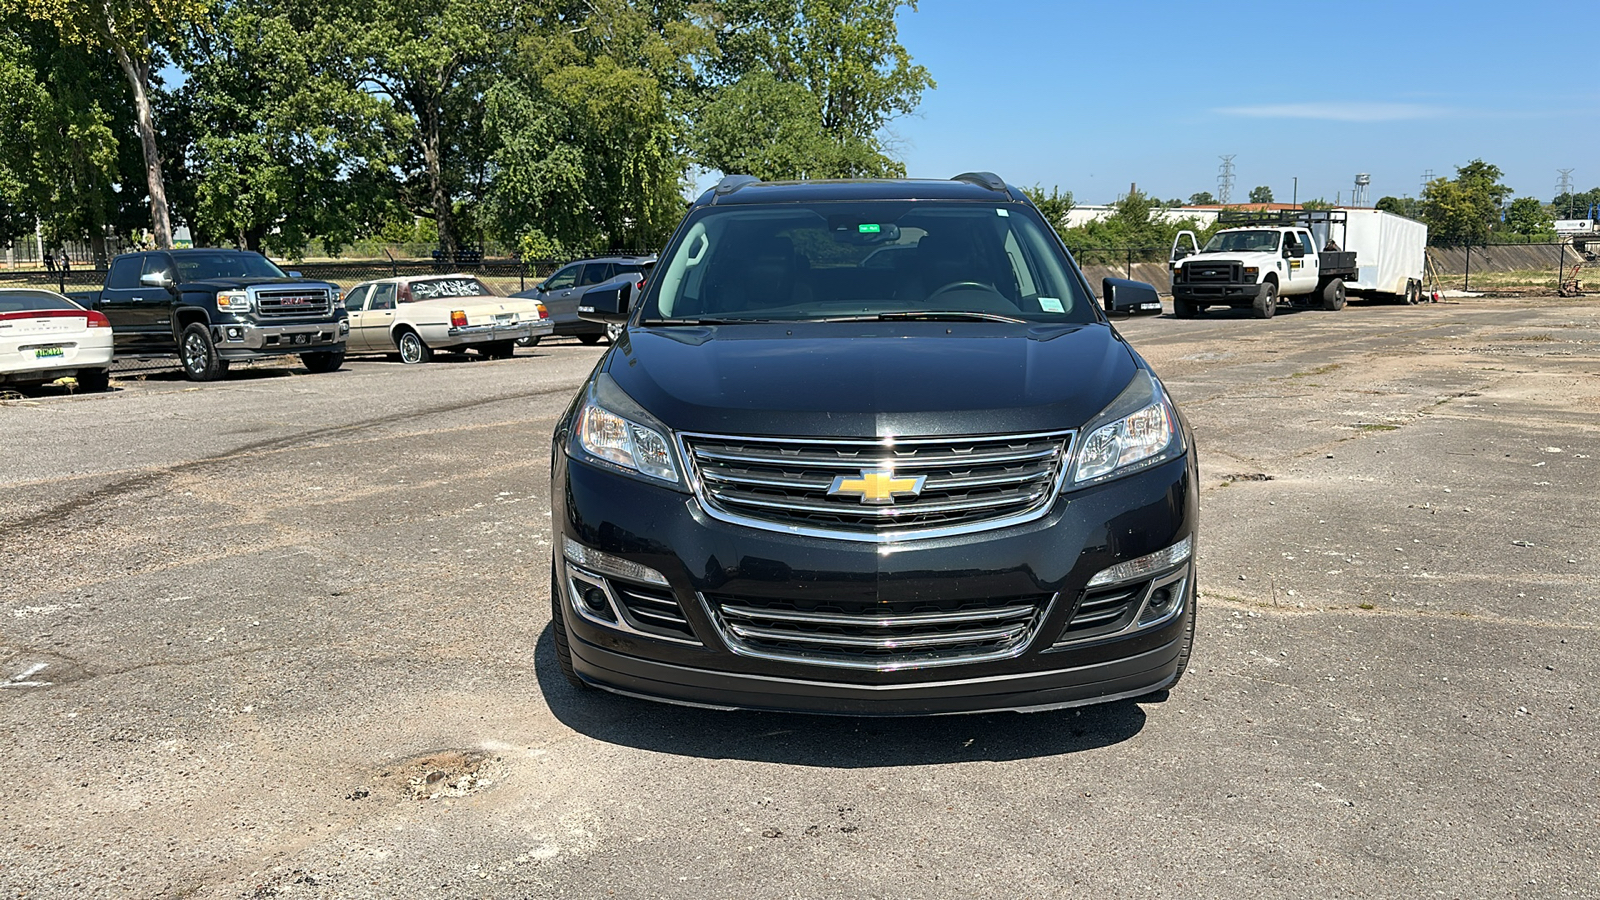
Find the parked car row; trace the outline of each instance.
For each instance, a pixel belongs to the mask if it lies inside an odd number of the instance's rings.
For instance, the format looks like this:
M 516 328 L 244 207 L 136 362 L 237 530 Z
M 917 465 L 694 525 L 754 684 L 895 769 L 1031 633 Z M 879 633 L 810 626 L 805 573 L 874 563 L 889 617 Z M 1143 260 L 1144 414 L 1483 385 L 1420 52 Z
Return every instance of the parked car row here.
M 562 267 L 532 289 L 518 293 L 514 297 L 540 300 L 547 306 L 554 321 L 554 336 L 572 336 L 587 344 L 594 344 L 613 333 L 606 326 L 580 318 L 577 311 L 580 299 L 591 289 L 604 287 L 619 281 L 631 281 L 641 291 L 656 260 L 654 256 L 615 256 L 576 261 Z M 539 336 L 533 336 L 519 343 L 529 347 L 538 342 Z

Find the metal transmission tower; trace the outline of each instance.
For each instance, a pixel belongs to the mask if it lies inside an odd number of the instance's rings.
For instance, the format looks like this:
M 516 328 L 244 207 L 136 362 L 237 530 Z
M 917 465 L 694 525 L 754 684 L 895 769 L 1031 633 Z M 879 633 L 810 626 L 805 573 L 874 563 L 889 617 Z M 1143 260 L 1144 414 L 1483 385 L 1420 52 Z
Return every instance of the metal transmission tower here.
M 1367 189 L 1371 182 L 1371 177 L 1369 173 L 1358 173 L 1355 177 L 1355 186 L 1353 192 L 1351 205 L 1358 208 L 1366 206 L 1367 194 Z
M 1426 169 L 1422 177 L 1421 190 L 1419 196 L 1426 192 L 1427 185 L 1435 179 L 1434 170 L 1430 169 Z
M 1220 205 L 1226 205 L 1230 203 L 1232 190 L 1234 185 L 1234 170 L 1233 161 L 1237 154 L 1218 156 L 1222 161 L 1219 171 L 1218 182 L 1218 200 Z
M 1556 197 L 1565 195 L 1568 200 L 1567 218 L 1571 220 L 1573 209 L 1573 196 L 1571 174 L 1575 169 L 1557 169 L 1561 179 L 1556 187 Z

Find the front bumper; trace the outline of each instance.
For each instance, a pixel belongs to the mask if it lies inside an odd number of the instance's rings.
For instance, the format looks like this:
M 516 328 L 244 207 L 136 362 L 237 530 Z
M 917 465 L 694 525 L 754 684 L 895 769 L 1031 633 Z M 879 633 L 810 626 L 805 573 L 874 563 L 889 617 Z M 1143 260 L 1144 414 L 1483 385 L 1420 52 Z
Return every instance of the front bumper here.
M 570 460 L 557 446 L 553 485 L 557 583 L 575 671 L 586 683 L 619 693 L 689 705 L 852 715 L 907 715 L 1044 709 L 1103 702 L 1150 693 L 1172 683 L 1194 611 L 1193 556 L 1145 581 L 1170 585 L 1182 593 L 1180 612 L 1150 627 L 1058 644 L 1086 594 L 1088 579 L 1111 565 L 1161 550 L 1195 533 L 1198 495 L 1192 454 L 1119 480 L 1063 495 L 1046 517 L 1023 525 L 966 535 L 884 545 L 791 535 L 724 523 L 706 516 L 693 497 Z M 1018 652 L 995 658 L 886 669 L 848 667 L 739 653 L 717 605 L 729 596 L 796 605 L 827 599 L 862 607 L 894 603 L 957 604 L 1023 596 L 1042 597 L 1036 627 Z M 564 559 L 563 537 L 661 572 L 693 636 L 675 639 L 647 634 L 622 622 L 606 626 L 583 614 L 571 574 L 595 575 Z
M 212 325 L 212 337 L 218 354 L 222 359 L 233 360 L 310 352 L 342 350 L 348 338 L 349 327 L 347 318 L 333 321 L 288 322 L 265 325 L 248 321 L 223 322 Z
M 1212 303 L 1227 303 L 1237 301 L 1253 301 L 1261 291 L 1261 284 L 1229 284 L 1173 282 L 1172 287 L 1173 297 L 1178 300 Z

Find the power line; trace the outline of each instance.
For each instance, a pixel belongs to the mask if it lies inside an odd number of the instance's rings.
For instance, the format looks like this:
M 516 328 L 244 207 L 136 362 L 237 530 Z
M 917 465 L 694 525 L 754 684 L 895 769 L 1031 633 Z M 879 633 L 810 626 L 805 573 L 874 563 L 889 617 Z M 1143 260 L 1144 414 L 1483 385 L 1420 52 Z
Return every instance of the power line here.
M 1234 186 L 1234 168 L 1233 161 L 1237 154 L 1218 156 L 1222 160 L 1218 178 L 1218 197 L 1220 205 L 1228 205 L 1231 199 L 1231 193 Z

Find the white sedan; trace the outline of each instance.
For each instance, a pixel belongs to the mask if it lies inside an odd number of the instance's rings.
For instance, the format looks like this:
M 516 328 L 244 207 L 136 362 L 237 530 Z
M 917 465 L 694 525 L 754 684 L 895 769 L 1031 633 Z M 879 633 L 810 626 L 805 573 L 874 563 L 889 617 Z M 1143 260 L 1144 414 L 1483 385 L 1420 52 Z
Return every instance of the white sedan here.
M 535 300 L 501 297 L 472 275 L 455 274 L 438 276 L 405 276 L 361 283 L 344 294 L 350 325 L 346 353 L 398 353 L 404 364 L 426 363 L 436 351 L 460 352 L 472 347 L 488 358 L 512 357 L 518 339 L 550 335 L 554 327 L 544 303 Z
M 100 391 L 108 389 L 113 350 L 112 328 L 106 315 L 82 307 L 58 293 L 37 289 L 0 288 L 0 384 L 41 383 L 72 375 L 83 390 Z

